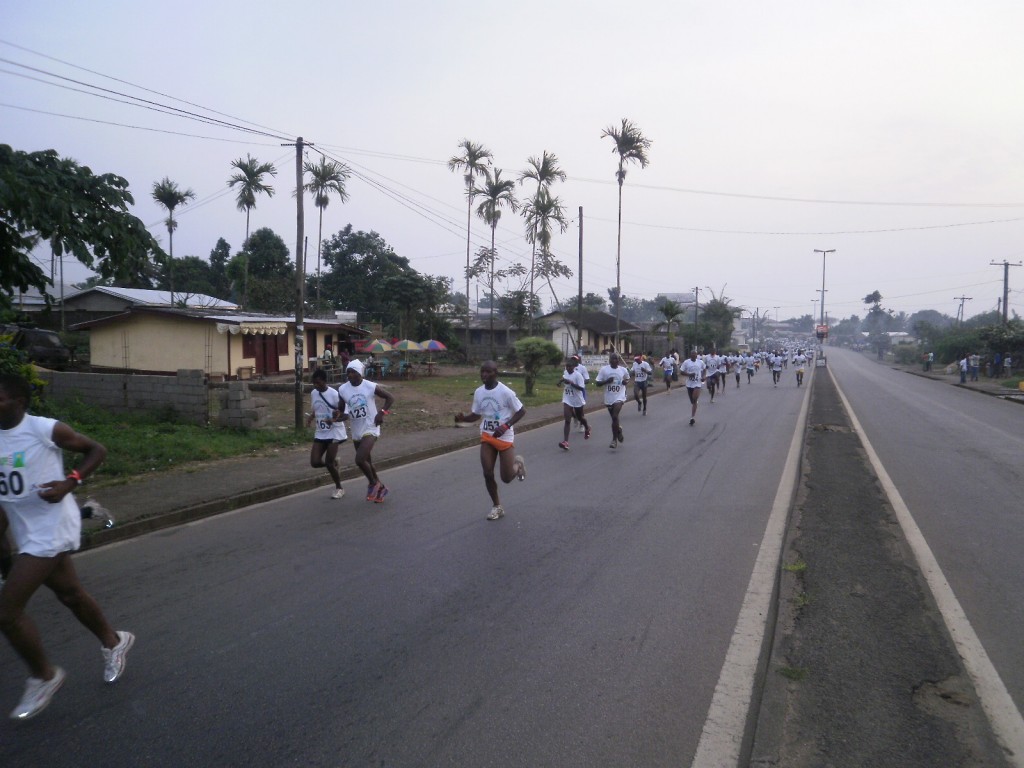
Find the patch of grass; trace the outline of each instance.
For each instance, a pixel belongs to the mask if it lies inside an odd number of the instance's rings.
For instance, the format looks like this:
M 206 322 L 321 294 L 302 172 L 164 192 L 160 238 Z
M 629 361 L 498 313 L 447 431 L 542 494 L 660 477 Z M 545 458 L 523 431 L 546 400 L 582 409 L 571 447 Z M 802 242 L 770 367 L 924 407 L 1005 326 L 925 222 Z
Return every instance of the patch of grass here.
M 783 666 L 777 670 L 779 674 L 788 679 L 794 681 L 803 681 L 807 676 L 808 672 L 806 669 L 787 666 Z
M 148 413 L 120 415 L 76 402 L 48 404 L 46 415 L 59 419 L 78 431 L 103 444 L 108 450 L 107 459 L 93 477 L 95 481 L 114 480 L 173 468 L 190 463 L 247 455 L 258 455 L 277 449 L 306 444 L 310 438 L 305 431 L 285 430 L 256 430 L 242 431 L 173 423 L 166 413 Z M 66 458 L 68 468 L 74 459 L 70 456 Z
M 478 372 L 450 376 L 420 377 L 402 384 L 412 390 L 450 398 L 454 401 L 464 403 L 464 411 L 471 405 L 474 390 L 482 384 Z M 533 395 L 526 397 L 525 392 L 525 382 L 520 378 L 511 378 L 503 383 L 515 391 L 517 395 L 526 407 L 543 405 L 551 403 L 560 402 L 563 394 L 561 386 L 557 382 L 559 378 L 560 370 L 553 368 L 545 368 L 535 385 Z M 382 383 L 386 388 L 388 383 Z
M 807 563 L 801 560 L 794 562 L 794 563 L 783 565 L 783 570 L 792 573 L 797 573 L 805 571 L 807 568 Z
M 810 596 L 806 592 L 802 592 L 798 594 L 793 598 L 794 604 L 798 607 L 802 607 L 806 606 L 810 604 L 811 600 Z

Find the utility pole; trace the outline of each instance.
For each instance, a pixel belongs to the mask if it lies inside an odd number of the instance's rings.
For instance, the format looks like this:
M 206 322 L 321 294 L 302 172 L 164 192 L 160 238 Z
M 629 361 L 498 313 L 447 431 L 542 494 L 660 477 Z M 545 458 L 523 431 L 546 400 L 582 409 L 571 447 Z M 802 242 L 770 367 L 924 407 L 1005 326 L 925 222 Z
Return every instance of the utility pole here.
M 575 352 L 579 355 L 582 344 L 583 287 L 583 207 L 579 205 L 578 214 L 579 235 L 578 256 L 578 296 L 577 319 L 577 335 Z
M 964 318 L 964 302 L 967 300 L 973 300 L 973 297 L 960 296 L 953 298 L 960 301 L 957 315 L 958 321 L 958 326 L 962 326 Z
M 303 428 L 303 404 L 304 336 L 304 294 L 305 272 L 303 246 L 304 240 L 303 173 L 302 162 L 304 143 L 302 137 L 298 137 L 294 145 L 296 149 L 296 211 L 297 215 L 296 232 L 296 299 L 295 322 L 294 363 L 294 417 L 296 430 Z M 293 146 L 288 143 L 281 146 Z
M 1008 279 L 1010 266 L 1023 266 L 1022 262 L 1012 263 L 1005 260 L 1002 262 L 991 261 L 989 265 L 996 266 L 1003 266 L 1004 270 L 1002 305 L 1002 320 L 1004 325 L 1008 324 Z
M 822 282 L 821 297 L 821 325 L 825 325 L 825 267 L 827 254 L 835 253 L 835 249 L 829 249 L 825 250 L 819 249 L 814 249 L 814 253 L 821 253 L 823 258 Z

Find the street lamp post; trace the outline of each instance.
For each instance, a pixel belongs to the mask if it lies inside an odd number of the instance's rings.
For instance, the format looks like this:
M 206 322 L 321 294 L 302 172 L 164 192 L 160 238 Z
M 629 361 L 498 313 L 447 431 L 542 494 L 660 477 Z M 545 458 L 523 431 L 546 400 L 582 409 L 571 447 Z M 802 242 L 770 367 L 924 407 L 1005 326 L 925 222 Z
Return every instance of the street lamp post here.
M 819 249 L 814 249 L 814 253 L 821 253 L 823 258 L 823 270 L 821 295 L 821 325 L 825 325 L 825 267 L 827 254 L 835 253 L 835 249 L 829 249 L 825 250 Z
M 812 314 L 811 312 L 812 329 L 813 331 L 813 320 L 817 313 L 817 307 L 818 299 L 812 299 Z

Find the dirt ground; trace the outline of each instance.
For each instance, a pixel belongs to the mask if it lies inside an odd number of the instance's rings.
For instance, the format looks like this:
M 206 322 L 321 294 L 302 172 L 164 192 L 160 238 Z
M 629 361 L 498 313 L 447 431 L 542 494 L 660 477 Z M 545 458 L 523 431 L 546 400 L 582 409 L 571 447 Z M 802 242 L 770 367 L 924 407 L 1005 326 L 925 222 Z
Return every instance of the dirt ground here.
M 432 394 L 417 386 L 418 381 L 407 381 L 388 378 L 377 383 L 395 396 L 395 401 L 391 414 L 387 419 L 388 431 L 397 434 L 451 426 L 454 414 L 460 411 L 468 411 L 472 401 L 474 386 L 461 393 L 448 395 Z M 262 391 L 254 384 L 254 397 L 268 401 L 269 412 L 267 428 L 291 428 L 294 424 L 294 392 L 292 388 L 285 389 L 280 385 L 273 391 Z M 438 366 L 438 376 L 451 377 L 468 373 L 477 374 L 478 367 Z M 309 411 L 309 395 L 307 391 L 303 397 L 303 412 Z

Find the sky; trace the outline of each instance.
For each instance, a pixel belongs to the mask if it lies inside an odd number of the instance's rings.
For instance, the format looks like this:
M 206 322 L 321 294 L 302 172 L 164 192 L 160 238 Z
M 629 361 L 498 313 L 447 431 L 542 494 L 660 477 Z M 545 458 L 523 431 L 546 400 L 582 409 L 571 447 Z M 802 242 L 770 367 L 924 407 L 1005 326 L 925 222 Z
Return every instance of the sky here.
M 221 236 L 237 251 L 245 237 L 245 218 L 227 185 L 232 161 L 250 154 L 279 168 L 273 198 L 261 197 L 251 215 L 251 229 L 268 226 L 296 248 L 295 137 L 313 144 L 306 159 L 317 163 L 320 151 L 352 168 L 347 204 L 333 198 L 324 213 L 325 238 L 351 223 L 355 230 L 376 231 L 420 273 L 452 277 L 455 290 L 465 290 L 466 204 L 463 176 L 446 168 L 463 138 L 485 145 L 505 177 L 517 178 L 531 156 L 554 152 L 569 179 L 552 190 L 565 206 L 571 226 L 554 240 L 553 251 L 575 274 L 554 284 L 560 300 L 577 293 L 580 212 L 583 208 L 583 290 L 604 296 L 616 282 L 617 160 L 603 130 L 629 118 L 651 142 L 648 167 L 629 166 L 622 193 L 621 281 L 623 294 L 640 298 L 698 290 L 700 301 L 723 295 L 734 305 L 781 319 L 819 312 L 824 277 L 826 313 L 833 318 L 865 313 L 864 296 L 878 290 L 884 307 L 909 313 L 930 308 L 955 317 L 963 296 L 964 317 L 995 310 L 1003 292 L 1003 262 L 1024 262 L 1024 106 L 1019 86 L 1024 70 L 1024 5 L 1017 0 L 735 0 L 728 2 L 656 0 L 631 5 L 603 0 L 436 0 L 432 3 L 327 1 L 205 0 L 201 2 L 6 0 L 0 37 L 0 141 L 23 151 L 54 149 L 99 173 L 115 173 L 129 180 L 137 215 L 166 248 L 165 212 L 150 197 L 153 183 L 167 176 L 197 197 L 176 211 L 175 256 L 207 256 Z M 530 262 L 522 218 L 506 210 L 495 233 L 500 265 Z M 315 269 L 318 211 L 306 196 L 307 269 Z M 1009 267 L 1010 311 L 1024 315 L 1024 268 Z M 489 244 L 490 230 L 474 215 L 472 249 Z M 66 261 L 65 280 L 82 280 L 88 273 Z M 545 309 L 553 297 L 539 290 Z

